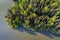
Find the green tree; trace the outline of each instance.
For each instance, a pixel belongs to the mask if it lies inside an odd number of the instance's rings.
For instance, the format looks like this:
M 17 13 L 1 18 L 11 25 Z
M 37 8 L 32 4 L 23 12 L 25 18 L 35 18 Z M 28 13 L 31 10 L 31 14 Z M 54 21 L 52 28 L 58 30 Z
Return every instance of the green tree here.
M 6 18 L 7 23 L 10 25 L 12 25 L 12 28 L 17 28 L 21 25 L 22 25 L 27 28 L 36 29 L 42 30 L 41 29 L 45 30 L 49 30 L 53 32 L 54 33 L 60 33 L 60 28 L 58 27 L 60 24 L 59 25 L 60 21 L 59 18 L 60 20 L 60 1 L 58 0 L 13 0 L 13 2 L 11 8 L 12 9 L 8 9 L 11 11 L 8 11 L 8 15 L 5 16 Z M 54 29 L 54 30 L 53 31 L 53 29 Z

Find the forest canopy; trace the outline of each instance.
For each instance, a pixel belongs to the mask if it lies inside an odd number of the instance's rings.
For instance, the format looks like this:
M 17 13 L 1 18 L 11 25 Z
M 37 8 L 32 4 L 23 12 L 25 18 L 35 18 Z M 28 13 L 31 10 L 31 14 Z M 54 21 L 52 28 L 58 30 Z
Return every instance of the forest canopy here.
M 6 19 L 7 24 L 8 22 L 8 26 L 9 24 L 11 28 L 17 28 L 22 27 L 19 25 L 22 25 L 27 28 L 30 28 L 31 30 L 35 29 L 33 30 L 47 30 L 52 32 L 53 33 L 60 34 L 60 1 L 58 0 L 13 0 L 12 3 L 11 7 L 12 8 L 8 9 L 8 12 L 5 17 Z

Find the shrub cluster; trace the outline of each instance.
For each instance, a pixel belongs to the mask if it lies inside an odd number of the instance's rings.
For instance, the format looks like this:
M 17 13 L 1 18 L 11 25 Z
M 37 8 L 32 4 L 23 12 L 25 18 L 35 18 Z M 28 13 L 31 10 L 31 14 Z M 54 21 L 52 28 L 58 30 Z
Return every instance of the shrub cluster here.
M 11 26 L 9 27 L 16 28 L 20 27 L 20 25 L 22 25 L 27 28 L 35 29 L 40 30 L 47 30 L 52 32 L 58 34 L 60 33 L 60 1 L 58 0 L 13 0 L 12 3 L 11 7 L 12 8 L 8 9 L 8 12 L 6 16 L 5 15 L 7 23 Z

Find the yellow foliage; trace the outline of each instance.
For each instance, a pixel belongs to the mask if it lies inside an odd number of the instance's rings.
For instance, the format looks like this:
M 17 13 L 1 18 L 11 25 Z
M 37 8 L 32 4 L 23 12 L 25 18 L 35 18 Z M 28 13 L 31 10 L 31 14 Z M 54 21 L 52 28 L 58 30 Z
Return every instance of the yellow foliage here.
M 34 13 L 31 15 L 34 17 L 38 16 Z
M 25 16 L 27 15 L 27 11 L 25 9 L 22 14 Z
M 58 12 L 54 15 L 56 15 L 60 14 L 60 11 L 56 11 Z
M 19 3 L 19 7 L 22 9 L 23 8 L 21 3 Z
M 49 19 L 48 24 L 48 26 L 52 26 L 54 23 L 57 17 L 55 16 L 53 16 L 53 17 Z
M 40 0 L 41 5 L 43 3 L 44 3 L 45 0 Z
M 15 14 L 15 10 L 13 9 L 12 8 L 12 13 Z
M 52 2 L 51 7 L 53 7 L 57 6 L 57 2 L 53 3 Z
M 48 6 L 45 6 L 42 11 L 44 13 L 48 12 L 49 10 Z
M 34 13 L 30 12 L 30 14 L 32 17 L 36 17 L 38 16 Z
M 55 21 L 57 17 L 55 16 L 54 15 L 51 19 L 51 21 Z
M 32 4 L 29 4 L 28 7 L 31 8 L 32 8 Z
M 20 14 L 24 15 L 25 17 L 27 14 L 27 10 L 22 10 Z

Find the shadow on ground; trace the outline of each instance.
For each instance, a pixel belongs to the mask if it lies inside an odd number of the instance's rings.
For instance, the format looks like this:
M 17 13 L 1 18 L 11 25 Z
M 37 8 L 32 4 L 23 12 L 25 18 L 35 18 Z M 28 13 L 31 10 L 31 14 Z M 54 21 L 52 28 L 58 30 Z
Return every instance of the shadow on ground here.
M 53 34 L 52 32 L 44 30 L 44 31 L 37 30 L 33 31 L 26 28 L 22 26 L 23 27 L 21 27 L 13 30 L 17 30 L 21 32 L 26 32 L 32 35 L 37 35 L 36 32 L 47 36 L 51 38 L 55 38 L 52 36 L 59 37 L 60 37 L 60 34 Z

